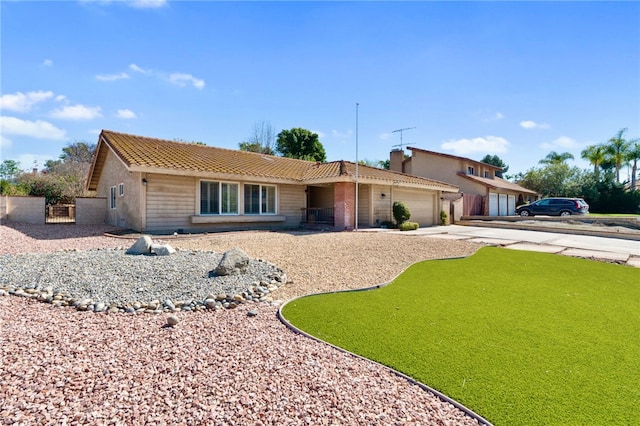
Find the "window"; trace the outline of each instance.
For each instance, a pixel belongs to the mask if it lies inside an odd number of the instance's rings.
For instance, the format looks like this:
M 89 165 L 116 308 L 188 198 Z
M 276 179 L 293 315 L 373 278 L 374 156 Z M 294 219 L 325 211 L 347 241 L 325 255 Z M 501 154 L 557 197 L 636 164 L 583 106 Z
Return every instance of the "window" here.
M 491 178 L 490 173 L 489 171 L 485 171 L 484 173 L 484 177 L 487 178 Z
M 276 186 L 271 186 L 252 184 L 244 184 L 244 214 L 276 214 Z
M 200 214 L 238 214 L 238 189 L 239 185 L 234 183 L 230 183 L 206 181 L 201 181 L 200 186 Z
M 474 175 L 474 167 L 470 166 L 468 166 L 467 170 L 467 174 L 472 175 Z
M 110 208 L 112 209 L 116 209 L 116 194 L 117 194 L 116 190 L 116 186 L 114 186 L 110 188 Z
M 122 183 L 121 182 L 118 186 L 118 194 L 120 197 L 124 196 L 124 184 Z

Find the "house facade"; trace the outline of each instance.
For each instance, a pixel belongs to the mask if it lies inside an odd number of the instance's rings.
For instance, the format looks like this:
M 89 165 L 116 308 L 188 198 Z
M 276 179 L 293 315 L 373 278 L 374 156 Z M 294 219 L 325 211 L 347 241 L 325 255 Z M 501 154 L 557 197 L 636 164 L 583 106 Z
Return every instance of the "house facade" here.
M 306 224 L 318 224 L 338 230 L 378 226 L 384 221 L 392 220 L 392 203 L 397 200 L 405 202 L 413 212 L 411 220 L 426 226 L 438 224 L 443 194 L 458 192 L 457 186 L 430 179 L 359 165 L 357 176 L 355 163 L 343 161 L 320 163 L 133 135 L 104 130 L 100 134 L 87 181 L 87 188 L 96 191 L 98 196 L 107 198 L 107 224 L 149 233 L 219 231 L 223 230 L 296 228 Z M 356 180 L 358 184 L 358 200 L 356 204 Z
M 395 171 L 432 179 L 436 179 L 457 186 L 463 199 L 463 210 L 462 215 L 469 216 L 475 215 L 496 216 L 514 215 L 516 206 L 537 199 L 538 194 L 521 186 L 498 177 L 496 173 L 501 171 L 500 167 L 467 158 L 410 147 L 408 147 L 412 154 L 407 159 L 403 150 L 395 150 L 390 153 L 390 169 Z

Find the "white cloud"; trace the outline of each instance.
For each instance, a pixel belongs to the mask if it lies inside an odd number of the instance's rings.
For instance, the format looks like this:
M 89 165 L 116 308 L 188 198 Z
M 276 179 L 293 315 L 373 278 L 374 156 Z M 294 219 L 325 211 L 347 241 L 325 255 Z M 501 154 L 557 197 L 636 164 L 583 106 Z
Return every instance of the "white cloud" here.
M 108 74 L 96 75 L 96 80 L 103 81 L 113 81 L 130 78 L 128 74 L 124 72 L 122 72 L 118 74 Z
M 465 139 L 451 140 L 441 143 L 441 149 L 452 151 L 459 155 L 464 155 L 475 152 L 490 153 L 503 153 L 507 151 L 507 147 L 511 144 L 507 140 L 501 137 L 493 136 L 488 136 L 484 137 L 479 137 L 471 139 Z
M 543 143 L 539 146 L 545 150 L 552 149 L 550 150 L 559 149 L 566 149 L 579 148 L 580 146 L 577 141 L 569 137 L 565 136 L 562 136 L 550 142 Z
M 107 6 L 115 3 L 127 5 L 127 6 L 140 9 L 146 9 L 159 8 L 167 6 L 169 0 L 78 0 L 84 4 L 95 4 Z
M 384 140 L 388 140 L 390 137 L 391 136 L 390 133 L 383 133 L 379 135 L 379 139 Z
M 42 66 L 48 67 L 52 67 L 53 65 L 53 61 L 50 59 L 45 59 L 42 64 Z
M 345 132 L 340 132 L 336 130 L 332 130 L 331 132 L 331 136 L 337 138 L 343 139 L 347 139 L 351 138 L 353 133 L 352 130 L 349 130 Z
M 14 117 L 0 116 L 0 130 L 2 134 L 25 136 L 42 139 L 53 139 L 60 140 L 66 138 L 66 132 L 63 130 L 56 127 L 51 123 L 39 120 L 35 121 L 24 120 Z
M 89 107 L 79 104 L 75 105 L 65 106 L 52 111 L 51 115 L 53 118 L 71 120 L 89 120 L 97 118 L 102 117 L 101 108 L 99 107 Z
M 132 7 L 141 9 L 145 8 L 149 9 L 152 8 L 159 8 L 164 7 L 168 4 L 166 0 L 130 0 L 126 2 Z
M 204 80 L 193 77 L 191 74 L 179 73 L 174 73 L 169 76 L 169 81 L 176 85 L 180 87 L 184 87 L 188 85 L 188 84 L 192 84 L 195 88 L 200 90 L 204 88 L 205 84 Z
M 130 64 L 129 67 L 130 70 L 140 73 L 144 74 L 148 74 L 151 72 L 149 71 L 144 69 L 135 64 Z
M 119 109 L 117 112 L 117 117 L 123 119 L 132 119 L 137 118 L 137 115 L 132 111 L 128 109 Z
M 505 117 L 503 113 L 489 109 L 479 109 L 472 114 L 480 121 L 484 123 L 488 123 L 501 120 Z
M 538 123 L 534 121 L 530 120 L 520 121 L 520 125 L 522 128 L 529 129 L 537 129 L 535 128 L 542 129 L 546 129 L 550 128 L 549 124 L 543 123 Z
M 45 101 L 53 96 L 53 92 L 49 91 L 33 91 L 25 94 L 21 92 L 18 92 L 14 94 L 8 94 L 0 96 L 0 109 L 21 112 L 26 112 L 30 111 L 31 107 L 36 104 Z
M 66 96 L 62 95 L 59 95 L 55 97 L 55 101 L 58 102 L 63 102 L 67 100 Z

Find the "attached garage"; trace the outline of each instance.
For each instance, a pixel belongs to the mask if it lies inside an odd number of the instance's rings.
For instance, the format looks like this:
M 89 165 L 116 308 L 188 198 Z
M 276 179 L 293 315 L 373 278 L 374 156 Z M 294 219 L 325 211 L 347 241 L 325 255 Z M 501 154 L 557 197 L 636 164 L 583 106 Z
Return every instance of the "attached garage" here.
M 409 209 L 411 213 L 410 221 L 419 223 L 420 227 L 432 226 L 436 223 L 435 218 L 435 206 L 437 206 L 437 194 L 435 191 L 431 191 L 404 189 L 394 189 L 393 194 L 393 201 L 402 201 Z

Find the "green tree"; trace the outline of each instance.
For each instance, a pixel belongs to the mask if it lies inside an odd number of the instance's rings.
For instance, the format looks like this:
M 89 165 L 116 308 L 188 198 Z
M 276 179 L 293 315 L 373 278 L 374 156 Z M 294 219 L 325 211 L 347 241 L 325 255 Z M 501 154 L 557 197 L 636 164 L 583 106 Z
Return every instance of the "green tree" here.
M 571 153 L 567 152 L 562 153 L 558 153 L 555 151 L 551 151 L 545 158 L 539 161 L 539 164 L 547 164 L 545 165 L 552 164 L 564 163 L 570 159 L 574 159 L 574 157 Z
M 630 143 L 624 137 L 624 133 L 627 129 L 623 127 L 614 137 L 610 138 L 606 146 L 606 151 L 608 156 L 615 166 L 615 174 L 616 182 L 620 183 L 620 170 L 627 160 Z
M 603 145 L 597 144 L 599 145 L 591 145 L 586 147 L 581 153 L 581 158 L 587 160 L 590 164 L 594 166 L 594 174 L 599 175 L 601 165 L 605 162 L 606 158 L 606 149 Z
M 293 129 L 281 131 L 277 136 L 276 151 L 281 155 L 285 157 L 294 158 L 312 161 L 326 162 L 326 154 L 317 134 L 302 128 L 291 128 Z
M 0 179 L 9 181 L 15 179 L 19 175 L 21 171 L 19 162 L 12 160 L 8 159 L 3 161 L 0 165 Z
M 481 162 L 495 166 L 500 168 L 503 170 L 496 171 L 495 176 L 502 178 L 504 173 L 508 171 L 509 167 L 499 156 L 495 155 L 490 155 L 488 154 L 480 160 Z
M 239 143 L 240 150 L 261 153 L 269 155 L 274 155 L 275 153 L 273 148 L 275 139 L 275 132 L 269 122 L 262 121 L 262 122 L 254 124 L 253 133 L 246 141 Z
M 571 167 L 564 162 L 547 163 L 544 167 L 538 168 L 532 168 L 523 174 L 521 173 L 516 176 L 516 183 L 528 189 L 535 191 L 544 197 L 555 196 L 581 196 L 580 189 L 575 184 L 580 181 L 581 170 L 577 167 Z
M 637 169 L 638 161 L 640 161 L 640 139 L 636 139 L 631 142 L 628 152 L 627 159 L 632 163 L 631 182 L 631 189 L 635 191 L 637 188 L 636 184 L 637 182 Z
M 395 201 L 392 206 L 392 210 L 394 218 L 399 226 L 410 219 L 411 215 L 409 208 L 401 201 Z
M 52 202 L 68 202 L 78 196 L 85 196 L 89 194 L 85 189 L 85 181 L 89 170 L 96 145 L 77 141 L 66 145 L 62 150 L 59 160 L 50 160 L 45 163 L 45 171 L 49 178 L 40 183 L 38 188 L 41 188 L 50 195 L 45 195 Z M 39 193 L 33 193 L 30 195 L 43 195 Z
M 390 169 L 390 159 L 386 159 L 388 160 L 380 161 L 379 162 L 379 166 L 381 169 L 388 170 Z

